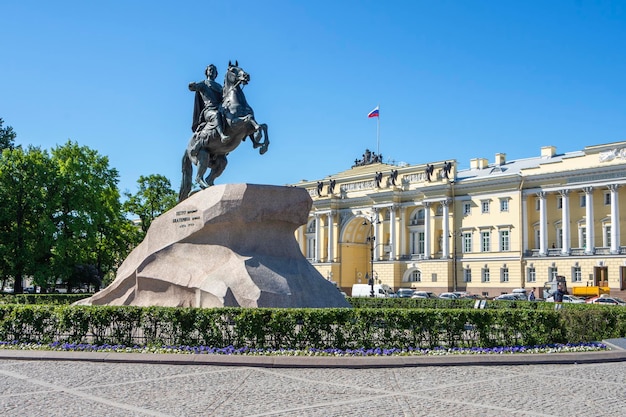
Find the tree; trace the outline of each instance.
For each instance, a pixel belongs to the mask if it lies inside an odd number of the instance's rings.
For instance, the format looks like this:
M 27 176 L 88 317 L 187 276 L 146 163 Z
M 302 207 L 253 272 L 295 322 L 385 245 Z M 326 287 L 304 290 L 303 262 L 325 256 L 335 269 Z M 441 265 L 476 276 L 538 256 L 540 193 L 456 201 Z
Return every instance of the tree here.
M 0 157 L 0 195 L 2 203 L 0 210 L 0 233 L 2 237 L 2 245 L 0 245 L 0 270 L 3 280 L 14 278 L 14 291 L 20 294 L 23 290 L 23 281 L 27 276 L 42 280 L 49 275 L 49 265 L 54 228 L 51 218 L 50 193 L 54 186 L 55 173 L 47 152 L 30 146 L 26 151 L 19 147 L 5 150 Z
M 3 126 L 4 121 L 0 117 L 0 152 L 5 149 L 14 149 L 14 140 L 17 134 L 14 132 L 12 127 L 8 126 L 5 129 Z
M 119 174 L 115 169 L 109 167 L 108 158 L 100 155 L 94 150 L 69 141 L 67 143 L 52 150 L 52 161 L 57 169 L 56 209 L 54 217 L 56 228 L 55 234 L 53 266 L 55 277 L 62 282 L 66 282 L 71 286 L 76 283 L 71 278 L 85 274 L 77 273 L 77 269 L 89 270 L 91 265 L 97 270 L 101 278 L 118 264 L 120 257 L 125 256 L 129 248 L 123 241 L 124 222 L 128 222 L 122 215 L 122 207 L 117 186 Z
M 165 176 L 157 174 L 153 174 L 148 176 L 140 176 L 138 183 L 139 189 L 136 194 L 125 193 L 127 200 L 124 204 L 125 211 L 139 217 L 141 229 L 144 235 L 150 226 L 152 221 L 161 214 L 174 207 L 177 203 L 177 194 L 171 187 L 171 183 Z

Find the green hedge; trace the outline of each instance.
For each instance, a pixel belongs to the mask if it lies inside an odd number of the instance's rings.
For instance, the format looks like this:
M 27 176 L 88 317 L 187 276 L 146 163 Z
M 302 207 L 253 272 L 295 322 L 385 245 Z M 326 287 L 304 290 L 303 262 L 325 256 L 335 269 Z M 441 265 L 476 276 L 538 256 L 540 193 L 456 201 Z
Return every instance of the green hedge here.
M 0 305 L 0 341 L 9 341 L 50 343 L 54 342 L 137 345 L 175 345 L 223 347 L 227 346 L 272 349 L 332 349 L 387 348 L 484 347 L 586 342 L 626 336 L 626 309 L 616 307 L 563 309 L 559 311 L 532 309 L 398 309 L 376 308 L 332 309 L 268 309 L 220 308 L 215 309 L 109 306 Z
M 447 299 L 433 298 L 429 299 L 411 298 L 380 298 L 358 297 L 348 297 L 347 299 L 354 308 L 436 308 L 440 309 L 459 308 L 473 308 L 476 300 L 468 299 Z M 555 309 L 555 303 L 550 302 L 536 301 L 532 302 L 522 300 L 518 301 L 500 300 L 486 300 L 486 309 L 509 309 L 513 308 L 528 309 L 550 311 Z M 565 309 L 590 308 L 598 307 L 597 305 L 566 303 L 561 303 L 561 307 Z
M 71 304 L 81 299 L 86 298 L 93 294 L 81 294 L 0 294 L 0 304 L 27 304 L 31 305 L 35 304 L 48 305 L 54 305 Z

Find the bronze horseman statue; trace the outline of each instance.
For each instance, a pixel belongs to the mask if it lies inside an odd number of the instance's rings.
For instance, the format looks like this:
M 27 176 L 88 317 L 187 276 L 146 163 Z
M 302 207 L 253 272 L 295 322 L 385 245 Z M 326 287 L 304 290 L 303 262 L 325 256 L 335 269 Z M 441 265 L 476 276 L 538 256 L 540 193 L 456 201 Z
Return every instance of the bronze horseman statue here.
M 183 175 L 179 195 L 179 203 L 190 195 L 192 187 L 192 164 L 197 165 L 196 183 L 203 189 L 213 185 L 216 178 L 221 175 L 227 164 L 226 156 L 249 136 L 254 148 L 260 148 L 259 153 L 263 154 L 267 151 L 269 144 L 267 125 L 257 123 L 254 118 L 254 112 L 248 104 L 242 89 L 250 80 L 250 76 L 236 64 L 229 62 L 223 87 L 214 79 L 218 76 L 216 65 L 211 64 L 205 69 L 206 80 L 189 83 L 189 90 L 196 92 L 195 97 L 192 127 L 193 133 L 182 160 L 182 171 Z M 210 168 L 210 174 L 205 178 L 206 168 Z

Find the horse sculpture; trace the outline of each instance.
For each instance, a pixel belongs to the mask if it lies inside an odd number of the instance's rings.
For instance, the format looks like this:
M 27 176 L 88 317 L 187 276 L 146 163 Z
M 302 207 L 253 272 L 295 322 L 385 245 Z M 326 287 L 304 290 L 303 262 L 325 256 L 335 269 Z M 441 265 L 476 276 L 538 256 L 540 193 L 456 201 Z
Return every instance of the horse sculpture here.
M 207 126 L 198 128 L 192 136 L 182 159 L 182 172 L 183 176 L 179 194 L 179 202 L 190 196 L 192 188 L 192 178 L 193 168 L 192 164 L 198 167 L 195 180 L 202 189 L 212 186 L 216 178 L 222 174 L 227 164 L 226 156 L 248 137 L 252 140 L 253 149 L 260 148 L 259 153 L 263 154 L 267 151 L 269 144 L 267 125 L 257 123 L 254 118 L 254 112 L 248 104 L 242 89 L 242 85 L 246 85 L 250 79 L 250 75 L 240 68 L 237 62 L 233 65 L 229 62 L 223 88 L 223 98 L 220 108 L 220 113 L 223 118 L 224 133 L 229 137 L 224 143 L 217 132 Z M 211 170 L 208 176 L 204 178 L 207 168 Z

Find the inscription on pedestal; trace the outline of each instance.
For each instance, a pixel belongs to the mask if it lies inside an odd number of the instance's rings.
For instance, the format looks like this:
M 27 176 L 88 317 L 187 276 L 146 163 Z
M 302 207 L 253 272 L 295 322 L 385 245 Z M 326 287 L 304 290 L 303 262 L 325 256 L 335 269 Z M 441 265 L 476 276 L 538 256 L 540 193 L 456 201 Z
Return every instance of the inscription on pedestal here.
M 184 210 L 176 211 L 175 217 L 172 221 L 173 224 L 178 225 L 178 228 L 182 228 L 191 227 L 195 225 L 195 221 L 200 219 L 200 216 L 194 214 L 198 212 L 197 208 L 192 210 Z

